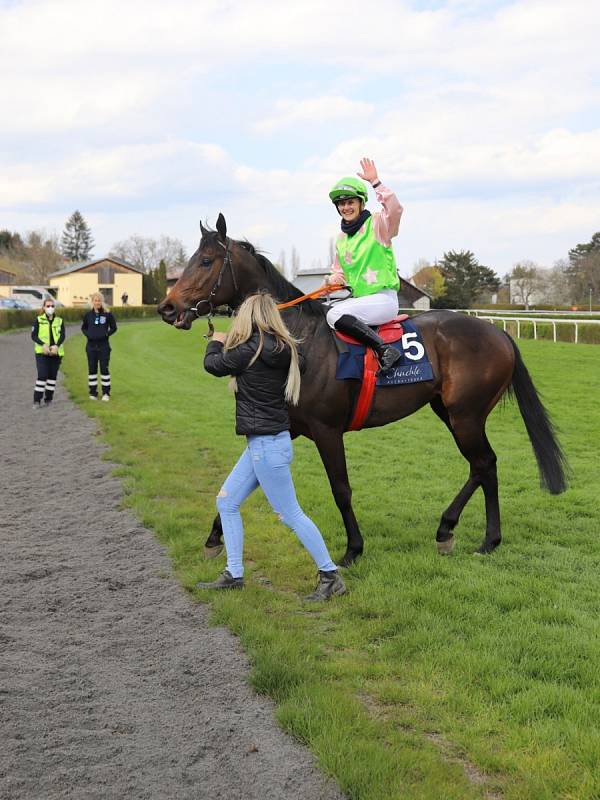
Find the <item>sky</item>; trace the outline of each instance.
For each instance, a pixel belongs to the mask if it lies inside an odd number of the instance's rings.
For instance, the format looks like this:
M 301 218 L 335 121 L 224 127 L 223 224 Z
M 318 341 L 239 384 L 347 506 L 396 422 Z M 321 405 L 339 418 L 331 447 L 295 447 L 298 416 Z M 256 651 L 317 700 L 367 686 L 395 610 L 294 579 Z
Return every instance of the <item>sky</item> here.
M 600 228 L 600 4 L 595 0 L 380 0 L 347 2 L 238 0 L 125 0 L 82 3 L 71 0 L 0 0 L 0 72 L 2 76 L 0 140 L 0 228 L 60 234 L 71 211 L 80 210 L 93 231 L 96 257 L 106 254 L 114 243 L 133 235 L 179 237 L 191 255 L 198 245 L 200 220 L 213 226 L 222 211 L 231 237 L 250 240 L 274 260 L 296 248 L 303 269 L 328 262 L 329 241 L 339 230 L 339 218 L 327 195 L 340 177 L 356 174 L 362 156 L 373 158 L 383 182 L 395 191 L 405 210 L 394 247 L 400 274 L 410 276 L 418 259 L 432 261 L 448 250 L 472 249 L 479 261 L 503 275 L 518 261 L 531 260 L 547 268 Z M 379 208 L 372 192 L 368 208 Z

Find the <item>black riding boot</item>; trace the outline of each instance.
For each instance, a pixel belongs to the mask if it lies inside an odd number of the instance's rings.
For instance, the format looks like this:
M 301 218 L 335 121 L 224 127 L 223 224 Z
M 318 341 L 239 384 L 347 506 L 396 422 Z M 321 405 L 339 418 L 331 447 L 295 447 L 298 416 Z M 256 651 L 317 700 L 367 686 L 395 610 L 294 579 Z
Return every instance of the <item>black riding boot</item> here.
M 345 314 L 339 318 L 335 324 L 335 328 L 341 332 L 351 336 L 361 343 L 374 349 L 377 355 L 382 372 L 390 369 L 401 357 L 401 352 L 391 345 L 386 343 L 376 334 L 374 330 L 353 315 Z

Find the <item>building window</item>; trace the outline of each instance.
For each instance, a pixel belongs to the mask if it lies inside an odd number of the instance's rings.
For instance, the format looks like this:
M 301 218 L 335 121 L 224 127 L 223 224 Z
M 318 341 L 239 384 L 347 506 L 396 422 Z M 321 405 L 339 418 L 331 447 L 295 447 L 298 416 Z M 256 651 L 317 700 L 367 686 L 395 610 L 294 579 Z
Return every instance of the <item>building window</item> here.
M 114 267 L 99 267 L 97 271 L 99 284 L 110 284 L 114 283 Z

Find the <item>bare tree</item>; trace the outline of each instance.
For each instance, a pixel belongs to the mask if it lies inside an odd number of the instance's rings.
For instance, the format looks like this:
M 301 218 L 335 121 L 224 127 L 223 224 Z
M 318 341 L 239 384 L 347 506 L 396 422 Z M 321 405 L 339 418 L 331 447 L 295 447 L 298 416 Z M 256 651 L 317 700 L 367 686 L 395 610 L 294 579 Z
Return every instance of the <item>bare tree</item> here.
M 291 255 L 291 259 L 292 281 L 296 277 L 300 269 L 300 257 L 297 250 L 293 245 Z
M 331 237 L 328 244 L 328 263 L 330 266 L 334 264 L 336 254 L 335 239 Z
M 566 305 L 571 301 L 569 275 L 568 277 L 569 262 L 565 259 L 561 259 L 556 261 L 553 267 L 549 270 L 545 281 L 544 294 L 544 301 L 555 306 Z
M 279 257 L 275 265 L 281 274 L 282 273 L 285 277 L 287 273 L 286 268 L 286 255 L 283 249 L 280 252 Z
M 59 249 L 59 244 L 56 235 L 49 235 L 43 230 L 30 231 L 22 237 L 18 236 L 16 244 L 2 251 L 2 264 L 7 271 L 14 272 L 20 282 L 35 284 L 46 284 L 49 275 L 61 269 L 64 265 L 64 259 Z
M 176 238 L 162 235 L 158 240 L 153 238 L 134 235 L 127 239 L 116 243 L 110 250 L 110 255 L 128 262 L 146 272 L 159 267 L 162 260 L 167 267 L 184 266 L 187 262 L 188 258 L 182 242 Z
M 510 275 L 511 299 L 511 303 L 521 303 L 525 306 L 525 310 L 528 310 L 533 298 L 544 290 L 544 279 L 539 266 L 532 261 L 527 260 L 516 263 Z

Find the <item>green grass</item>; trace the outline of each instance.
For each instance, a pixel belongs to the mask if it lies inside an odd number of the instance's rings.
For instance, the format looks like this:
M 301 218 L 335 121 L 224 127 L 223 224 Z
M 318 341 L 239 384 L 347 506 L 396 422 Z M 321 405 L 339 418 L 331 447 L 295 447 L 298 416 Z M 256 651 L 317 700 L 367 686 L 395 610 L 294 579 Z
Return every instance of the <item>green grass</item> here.
M 345 574 L 350 594 L 321 607 L 306 607 L 299 598 L 313 587 L 315 570 L 308 556 L 258 492 L 245 504 L 247 586 L 244 592 L 210 597 L 215 622 L 226 624 L 240 636 L 252 663 L 252 685 L 275 698 L 280 724 L 314 751 L 324 772 L 335 776 L 343 790 L 358 800 L 503 797 L 511 800 L 600 797 L 600 616 L 598 523 L 600 354 L 594 346 L 520 341 L 523 357 L 557 424 L 574 472 L 571 490 L 556 498 L 540 491 L 534 458 L 516 406 L 509 404 L 492 412 L 487 433 L 498 455 L 504 543 L 491 557 L 472 556 L 484 533 L 482 493 L 476 493 L 457 527 L 457 551 L 449 558 L 438 557 L 433 540 L 439 517 L 466 477 L 466 465 L 441 422 L 427 409 L 386 428 L 349 434 L 346 438 L 355 509 L 366 541 L 365 555 Z M 197 580 L 215 578 L 224 561 L 203 562 L 202 547 L 215 512 L 214 496 L 245 443 L 234 434 L 234 401 L 223 381 L 202 371 L 203 338 L 195 327 L 188 335 L 156 322 L 120 327 L 112 351 L 113 399 L 109 405 L 87 402 L 84 344 L 79 336 L 68 340 L 64 364 L 69 390 L 91 415 L 98 417 L 126 491 L 125 502 L 168 547 L 180 580 L 190 591 Z M 302 439 L 295 443 L 294 475 L 301 504 L 319 525 L 334 557 L 344 551 L 345 535 L 314 445 Z

